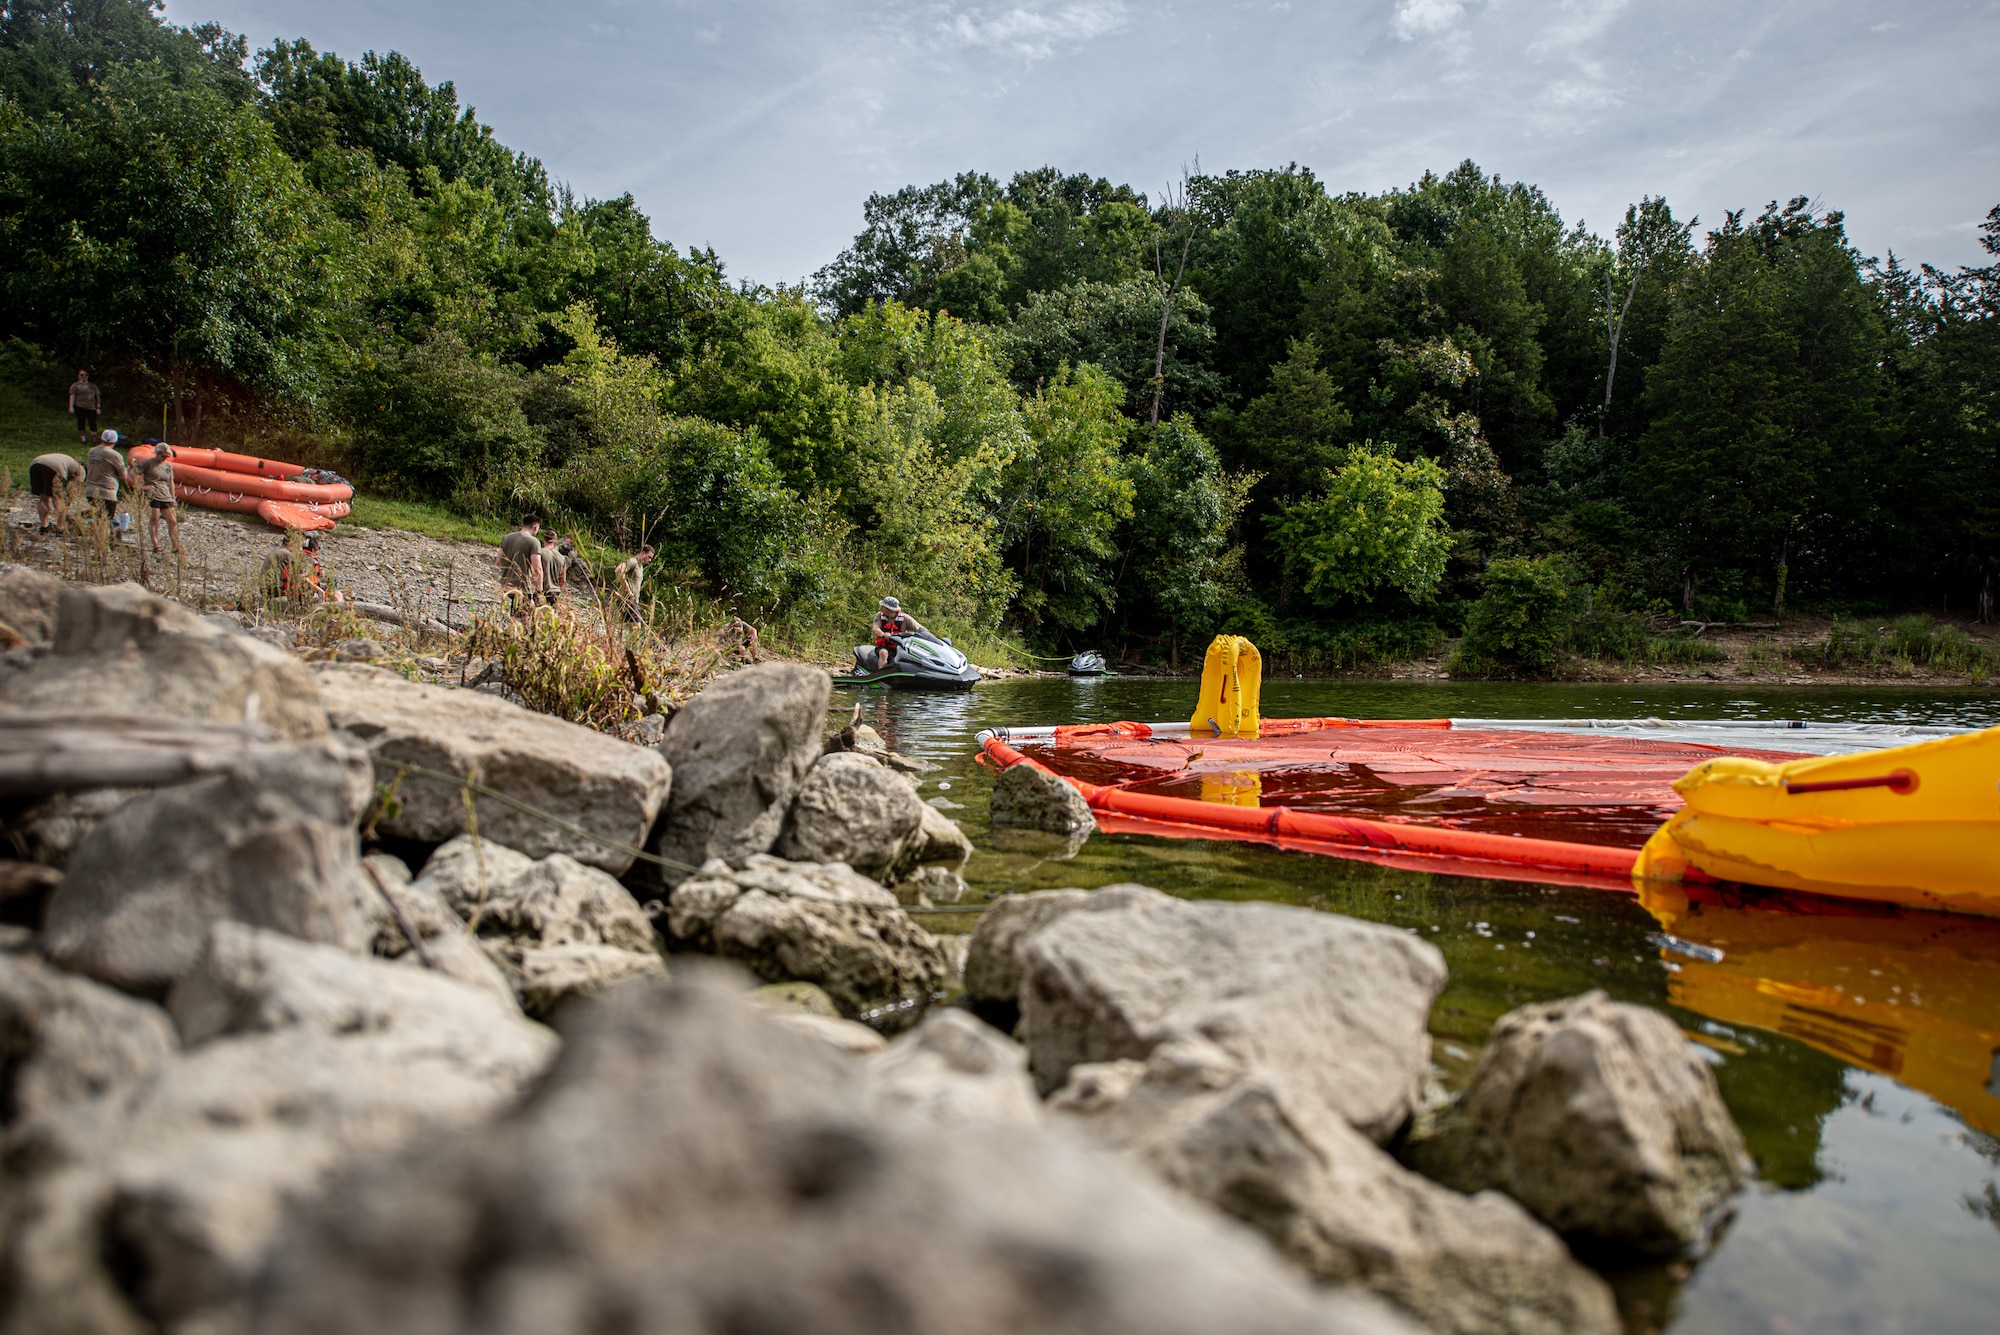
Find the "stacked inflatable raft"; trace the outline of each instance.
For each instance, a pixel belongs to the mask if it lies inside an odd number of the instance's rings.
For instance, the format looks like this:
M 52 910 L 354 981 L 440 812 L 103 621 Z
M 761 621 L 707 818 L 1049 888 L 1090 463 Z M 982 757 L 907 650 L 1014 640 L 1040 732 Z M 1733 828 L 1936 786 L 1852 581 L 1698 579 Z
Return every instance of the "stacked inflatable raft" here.
M 174 447 L 172 457 L 177 495 L 182 502 L 205 508 L 255 514 L 275 527 L 310 531 L 328 529 L 350 512 L 353 486 L 329 474 L 316 474 L 300 465 L 218 450 Z M 152 457 L 153 447 L 143 445 L 133 448 L 130 458 L 136 464 Z

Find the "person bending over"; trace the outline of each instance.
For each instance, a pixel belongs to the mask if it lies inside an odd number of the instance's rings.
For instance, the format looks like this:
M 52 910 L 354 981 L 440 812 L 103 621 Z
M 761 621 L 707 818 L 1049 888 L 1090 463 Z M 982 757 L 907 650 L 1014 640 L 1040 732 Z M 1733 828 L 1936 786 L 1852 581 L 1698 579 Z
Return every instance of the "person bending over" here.
M 903 611 L 897 598 L 888 595 L 881 600 L 872 628 L 875 637 L 876 655 L 876 671 L 885 670 L 894 659 L 895 646 L 891 637 L 926 630 L 916 619 Z
M 72 486 L 85 477 L 86 469 L 82 463 L 66 453 L 52 453 L 36 457 L 31 461 L 28 474 L 31 494 L 35 497 L 41 534 L 46 534 L 53 523 L 59 526 L 66 525 Z
M 617 565 L 613 572 L 616 591 L 626 620 L 635 622 L 641 619 L 641 599 L 645 569 L 654 557 L 654 548 L 648 545 L 641 547 L 635 554 Z

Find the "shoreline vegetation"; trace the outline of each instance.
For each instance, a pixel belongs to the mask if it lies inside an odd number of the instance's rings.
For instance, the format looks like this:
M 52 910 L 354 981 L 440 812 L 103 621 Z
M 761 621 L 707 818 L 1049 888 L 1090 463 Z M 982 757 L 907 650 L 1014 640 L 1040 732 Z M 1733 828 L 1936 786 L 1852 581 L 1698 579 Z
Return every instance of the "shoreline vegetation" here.
M 1991 674 L 2000 503 L 2000 263 L 1950 272 L 1856 250 L 1838 213 L 1800 198 L 1699 223 L 1649 195 L 1604 236 L 1568 223 L 1543 191 L 1463 165 L 1375 195 L 1341 193 L 1300 166 L 1191 175 L 1155 196 L 1102 177 L 1037 167 L 1003 180 L 974 172 L 867 198 L 855 241 L 803 285 L 772 288 L 730 277 L 723 256 L 658 239 L 631 196 L 580 200 L 397 53 L 345 59 L 282 39 L 259 51 L 224 28 L 165 24 L 146 0 L 112 0 L 87 12 L 21 6 L 0 24 L 0 457 L 20 483 L 28 458 L 76 439 L 63 399 L 79 366 L 103 387 L 105 426 L 337 469 L 359 487 L 350 527 L 489 543 L 531 509 L 604 561 L 648 542 L 660 552 L 648 583 L 695 620 L 749 619 L 778 653 L 838 663 L 887 591 L 981 662 L 1027 670 L 1094 648 L 1127 670 L 1190 670 L 1213 634 L 1247 635 L 1275 671 L 1536 679 L 1750 676 L 1984 681 Z M 1725 632 L 1719 658 L 1710 626 L 1779 626 L 1765 643 Z M 2000 257 L 2000 207 L 1982 241 Z

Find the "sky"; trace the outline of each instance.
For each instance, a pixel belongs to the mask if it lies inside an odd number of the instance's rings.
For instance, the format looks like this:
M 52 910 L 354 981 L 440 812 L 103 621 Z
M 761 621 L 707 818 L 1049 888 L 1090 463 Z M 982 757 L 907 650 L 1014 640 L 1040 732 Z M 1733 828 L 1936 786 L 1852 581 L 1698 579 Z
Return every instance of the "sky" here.
M 434 82 L 448 79 L 504 143 L 542 158 L 552 177 L 589 198 L 633 194 L 663 239 L 717 249 L 731 276 L 769 283 L 807 279 L 859 231 L 866 196 L 975 169 L 1000 177 L 1047 164 L 1126 182 L 1156 198 L 1183 171 L 1306 165 L 1334 191 L 1383 191 L 1471 158 L 1490 174 L 1540 185 L 1567 219 L 1608 235 L 1630 203 L 1651 193 L 1712 227 L 1728 212 L 1803 195 L 1843 212 L 1862 252 L 1950 266 L 1982 262 L 1977 225 L 2000 200 L 2000 0 L 1300 0 L 1296 3 L 1146 3 L 1122 0 L 837 3 L 831 0 L 168 0 L 173 22 L 219 21 L 261 45 L 295 35 L 347 57 L 400 49 Z

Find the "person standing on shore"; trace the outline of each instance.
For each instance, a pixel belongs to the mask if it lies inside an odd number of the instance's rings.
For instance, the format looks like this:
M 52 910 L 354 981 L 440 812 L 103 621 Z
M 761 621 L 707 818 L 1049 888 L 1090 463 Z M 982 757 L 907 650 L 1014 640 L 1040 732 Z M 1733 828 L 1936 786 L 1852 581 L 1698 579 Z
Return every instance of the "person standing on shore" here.
M 75 416 L 80 444 L 89 445 L 98 432 L 98 424 L 101 407 L 100 386 L 90 381 L 88 371 L 78 369 L 75 381 L 69 387 L 68 411 Z
M 53 523 L 59 527 L 66 526 L 72 487 L 85 477 L 86 469 L 82 463 L 66 453 L 52 453 L 36 457 L 31 461 L 28 474 L 31 494 L 35 497 L 41 533 L 46 534 Z
M 615 585 L 627 622 L 640 620 L 640 597 L 642 592 L 645 567 L 653 559 L 654 549 L 649 545 L 641 547 L 638 552 L 617 565 L 613 572 Z
M 121 482 L 127 486 L 135 485 L 119 447 L 119 437 L 115 430 L 107 429 L 101 433 L 100 443 L 91 448 L 85 460 L 85 497 L 87 504 L 101 504 L 107 519 L 115 520 Z
M 568 576 L 575 550 L 571 542 L 558 536 L 542 544 L 539 558 L 542 565 L 543 591 L 546 601 L 553 606 L 562 595 L 566 593 Z
M 134 486 L 145 493 L 149 512 L 149 538 L 154 555 L 160 555 L 158 536 L 160 520 L 164 512 L 168 526 L 171 546 L 177 553 L 181 552 L 178 530 L 178 515 L 171 448 L 165 443 L 150 438 L 143 443 L 153 446 L 153 456 L 134 465 L 139 481 Z
M 505 536 L 501 541 L 498 561 L 503 598 L 521 614 L 532 609 L 543 586 L 543 565 L 540 559 L 542 545 L 538 536 L 541 524 L 540 518 L 532 513 L 524 517 L 518 530 Z

